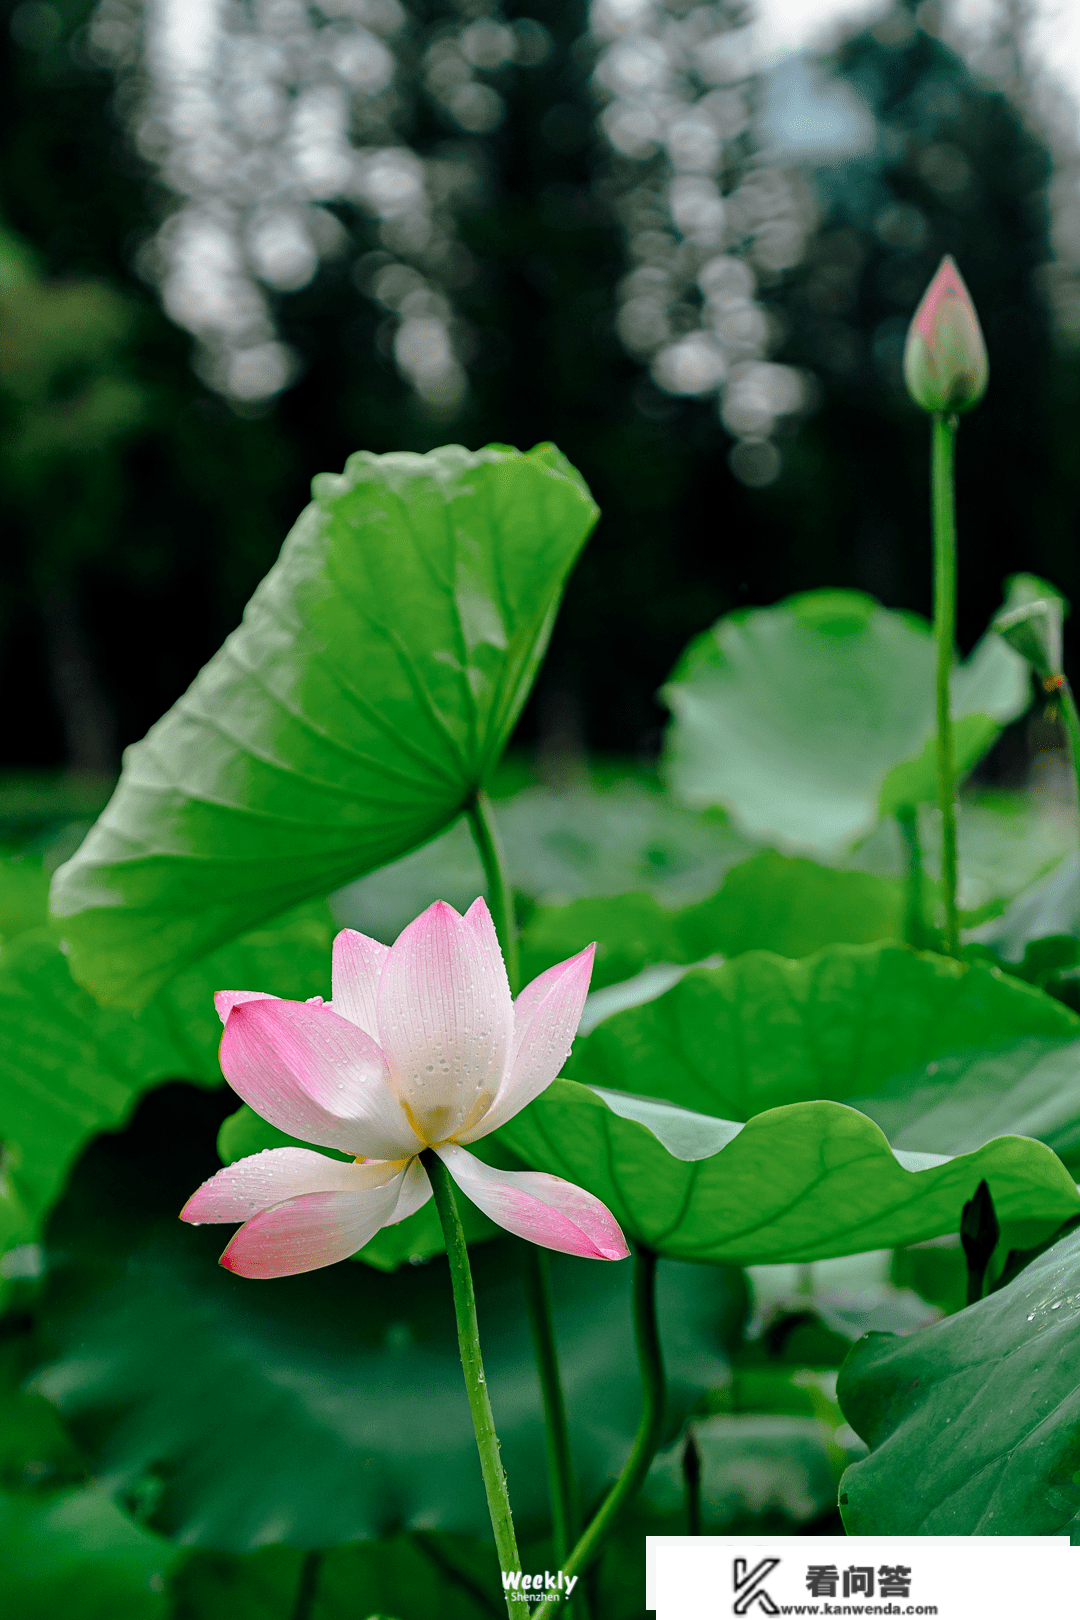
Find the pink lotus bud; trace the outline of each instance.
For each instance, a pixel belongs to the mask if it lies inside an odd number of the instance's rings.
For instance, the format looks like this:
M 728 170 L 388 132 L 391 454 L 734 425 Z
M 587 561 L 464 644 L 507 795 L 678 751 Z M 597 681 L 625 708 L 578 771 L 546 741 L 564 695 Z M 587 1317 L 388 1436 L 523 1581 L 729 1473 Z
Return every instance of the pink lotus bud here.
M 975 307 L 953 259 L 946 255 L 919 305 L 909 328 L 904 357 L 904 374 L 910 396 L 922 409 L 933 412 L 961 413 L 977 404 L 986 390 L 989 374 L 988 358 Z

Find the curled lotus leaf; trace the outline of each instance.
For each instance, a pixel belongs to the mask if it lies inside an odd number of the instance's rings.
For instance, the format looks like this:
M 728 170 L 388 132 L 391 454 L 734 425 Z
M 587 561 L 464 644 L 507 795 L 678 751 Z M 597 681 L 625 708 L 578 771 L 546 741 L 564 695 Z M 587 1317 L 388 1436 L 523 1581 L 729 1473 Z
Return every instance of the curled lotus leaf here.
M 1080 1208 L 1076 1184 L 1046 1142 L 1069 1143 L 1080 1129 L 1080 1020 L 1058 1002 L 994 969 L 882 945 L 832 947 L 800 962 L 754 951 L 716 968 L 695 968 L 654 999 L 612 1014 L 576 1044 L 567 1075 L 497 1134 L 524 1161 L 582 1184 L 606 1202 L 631 1237 L 682 1258 L 758 1263 L 820 1259 L 860 1250 L 905 1245 L 958 1230 L 962 1206 L 985 1177 L 1010 1240 L 1019 1248 L 1041 1240 Z
M 552 628 L 564 582 L 599 513 L 581 477 L 553 446 L 542 444 L 525 454 L 499 445 L 474 452 L 452 445 L 427 453 L 355 454 L 341 474 L 316 477 L 312 499 L 244 613 L 243 621 L 171 710 L 128 752 L 117 791 L 78 851 L 53 878 L 52 906 L 71 951 L 72 972 L 101 999 L 139 1008 L 169 978 L 219 945 L 302 901 L 320 897 L 425 843 L 456 819 L 496 766 L 531 687 Z

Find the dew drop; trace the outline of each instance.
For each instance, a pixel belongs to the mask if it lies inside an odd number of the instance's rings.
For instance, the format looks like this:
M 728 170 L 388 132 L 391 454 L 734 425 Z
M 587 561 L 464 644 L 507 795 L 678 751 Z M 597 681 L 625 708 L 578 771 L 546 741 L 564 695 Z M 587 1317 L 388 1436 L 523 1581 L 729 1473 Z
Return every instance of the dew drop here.
M 1063 1302 L 1059 1301 L 1050 1306 L 1051 1310 L 1056 1310 L 1060 1308 Z
M 1034 1320 L 1034 1313 L 1030 1313 L 1027 1318 L 1027 1321 L 1030 1322 Z

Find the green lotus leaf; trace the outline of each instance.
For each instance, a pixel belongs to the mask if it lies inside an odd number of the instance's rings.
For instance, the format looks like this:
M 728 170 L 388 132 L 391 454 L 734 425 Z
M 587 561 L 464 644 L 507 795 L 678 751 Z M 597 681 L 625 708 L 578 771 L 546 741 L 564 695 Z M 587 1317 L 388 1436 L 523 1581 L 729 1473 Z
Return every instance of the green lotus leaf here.
M 1038 1126 L 1037 1135 L 1066 1131 L 1080 1116 L 1080 1065 L 1073 1057 L 1080 1034 L 1080 1019 L 1059 1002 L 983 963 L 964 964 L 887 943 L 861 946 L 835 945 L 799 962 L 752 951 L 715 969 L 695 968 L 662 996 L 607 1019 L 576 1044 L 565 1073 L 584 1084 L 645 1095 L 728 1120 L 745 1121 L 769 1108 L 823 1098 L 844 1102 L 878 1120 L 893 1143 L 915 1151 L 954 1153 L 985 1142 L 991 1135 Z
M 741 610 L 725 617 L 688 647 L 663 693 L 675 716 L 668 736 L 667 765 L 676 796 L 692 807 L 723 806 L 746 833 L 791 851 L 834 857 L 871 831 L 881 815 L 903 804 L 937 796 L 928 749 L 934 730 L 934 653 L 930 625 L 913 615 L 886 610 L 859 592 L 821 591 L 798 596 L 770 609 Z M 1030 700 L 1030 681 L 1024 661 L 997 637 L 989 634 L 967 663 L 955 671 L 952 685 L 958 771 L 970 769 L 1004 725 L 1024 711 Z
M 985 635 L 966 662 L 955 667 L 950 681 L 955 769 L 960 776 L 970 770 L 990 748 L 1004 725 L 1024 712 L 1030 704 L 1030 680 L 1015 651 L 992 630 Z M 888 815 L 903 807 L 938 800 L 936 736 L 928 736 L 919 757 L 896 764 L 886 777 L 879 802 L 880 815 Z
M 32 1238 L 61 1189 L 74 1158 L 97 1132 L 117 1127 L 127 1118 L 141 1094 L 165 1080 L 182 1077 L 213 1087 L 222 1083 L 217 1054 L 221 1028 L 213 1003 L 214 991 L 224 988 L 267 988 L 297 999 L 328 992 L 332 927 L 325 905 L 308 906 L 224 948 L 174 980 L 139 1014 L 100 1005 L 72 979 L 66 957 L 43 931 L 28 932 L 4 948 L 0 963 L 0 1139 L 4 1146 L 4 1173 L 0 1203 L 0 1239 L 7 1249 Z
M 912 1244 L 958 1230 L 963 1206 L 984 1178 L 991 1187 L 1001 1225 L 1015 1247 L 1038 1241 L 1080 1210 L 1080 1192 L 1059 1159 L 1042 1143 L 1006 1136 L 957 1157 L 893 1150 L 877 1125 L 854 1108 L 826 1100 L 773 1107 L 743 1123 L 700 1114 L 667 1103 L 558 1081 L 497 1134 L 526 1163 L 580 1184 L 605 1201 L 630 1237 L 671 1258 L 743 1265 L 815 1260 L 873 1249 Z
M 73 973 L 103 1000 L 140 1007 L 173 975 L 224 942 L 310 897 L 320 896 L 424 843 L 454 820 L 495 767 L 527 696 L 548 639 L 565 579 L 598 515 L 580 476 L 552 445 L 542 445 L 525 454 L 498 445 L 473 453 L 453 445 L 429 453 L 355 454 L 342 475 L 319 475 L 308 506 L 234 632 L 171 711 L 130 751 L 117 792 L 80 849 L 53 879 L 52 905 L 70 947 Z
M 1074 1181 L 1047 1146 L 1016 1134 L 1029 1131 L 1062 1143 L 1074 1140 L 1080 1119 L 1080 1020 L 1061 1004 L 994 969 L 880 945 L 832 947 L 800 962 L 754 951 L 714 969 L 694 968 L 657 998 L 614 1014 L 577 1042 L 566 1071 L 574 1080 L 554 1086 L 497 1134 L 525 1162 L 581 1183 L 609 1203 L 632 1236 L 674 1256 L 744 1263 L 801 1261 L 917 1242 L 958 1229 L 961 1209 L 984 1175 L 1016 1247 L 1039 1241 L 1080 1206 Z
M 209 1160 L 200 1122 L 208 1100 L 184 1086 L 152 1093 L 124 1136 L 102 1136 L 84 1156 L 49 1229 L 50 1268 L 39 1310 L 51 1357 L 34 1381 L 91 1453 L 95 1475 L 107 1489 L 125 1489 L 149 1476 L 161 1482 L 152 1524 L 182 1543 L 242 1553 L 271 1541 L 302 1547 L 336 1545 L 413 1528 L 489 1535 L 489 1522 L 459 1358 L 448 1273 L 442 1258 L 392 1274 L 347 1264 L 262 1285 L 238 1278 L 219 1267 L 220 1231 L 185 1227 L 175 1216 L 188 1192 L 214 1166 L 175 1158 L 188 1133 Z M 640 1389 L 631 1318 L 631 1261 L 611 1265 L 553 1255 L 551 1273 L 558 1340 L 582 1494 L 592 1500 L 626 1460 L 640 1414 Z M 504 1239 L 472 1251 L 485 1367 L 517 1519 L 524 1531 L 548 1518 L 544 1428 L 516 1240 Z M 694 1402 L 728 1375 L 723 1345 L 737 1337 L 746 1303 L 742 1277 L 665 1264 L 659 1280 L 663 1340 L 671 1382 L 672 1438 Z M 154 1154 L 163 1139 L 174 1145 L 172 1158 Z
M 870 1447 L 870 1455 L 846 1471 L 839 1501 L 849 1535 L 1072 1535 L 1080 1534 L 1080 1481 L 1076 1415 L 1080 1392 L 1075 1350 L 1080 1310 L 1080 1232 L 1072 1232 L 1029 1264 L 1010 1284 L 960 1313 L 909 1337 L 871 1334 L 854 1347 L 842 1369 L 837 1392 L 847 1419 Z
M 711 956 L 735 957 L 756 948 L 795 958 L 811 955 L 829 944 L 902 939 L 905 899 L 901 883 L 861 871 L 844 871 L 763 850 L 730 869 L 716 895 L 677 910 L 665 909 L 650 894 L 638 893 L 583 899 L 566 906 L 540 906 L 531 915 L 521 940 L 523 978 L 527 980 L 591 942 L 598 942 L 592 986 L 598 990 L 626 979 L 653 963 L 693 964 Z
M 181 1555 L 168 1541 L 130 1519 L 99 1484 L 44 1493 L 0 1491 L 0 1612 L 22 1620 L 132 1620 L 166 1620 L 171 1610 L 166 1591 L 166 1577 Z
M 23 933 L 47 924 L 49 881 L 39 854 L 27 853 L 0 858 L 0 939 L 5 945 Z

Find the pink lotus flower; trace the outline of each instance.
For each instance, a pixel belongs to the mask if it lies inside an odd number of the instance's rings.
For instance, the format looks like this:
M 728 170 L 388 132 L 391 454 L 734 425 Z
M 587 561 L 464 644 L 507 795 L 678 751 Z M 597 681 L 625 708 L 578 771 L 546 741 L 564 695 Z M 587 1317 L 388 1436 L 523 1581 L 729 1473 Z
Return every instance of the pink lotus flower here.
M 189 1223 L 244 1221 L 220 1258 L 224 1267 L 248 1277 L 267 1278 L 299 1273 L 335 1263 L 355 1253 L 383 1226 L 399 1222 L 426 1204 L 433 1191 L 418 1155 L 429 1148 L 438 1154 L 460 1189 L 495 1223 L 536 1244 L 589 1258 L 617 1260 L 629 1253 L 621 1231 L 606 1207 L 591 1194 L 550 1174 L 493 1170 L 465 1149 L 513 1117 L 555 1080 L 570 1050 L 589 986 L 594 946 L 544 972 L 513 1001 L 492 919 L 482 898 L 463 917 L 443 901 L 434 904 L 404 930 L 392 948 L 347 928 L 333 942 L 332 1004 L 288 1002 L 261 992 L 220 992 L 214 999 L 225 1026 L 220 1051 L 221 1067 L 233 1090 L 261 1116 L 290 1135 L 355 1155 L 353 1164 L 295 1147 L 266 1150 L 225 1167 L 198 1189 L 180 1214 Z
M 988 357 L 974 304 L 952 257 L 946 255 L 916 310 L 907 335 L 904 358 L 904 373 L 908 391 L 916 403 L 927 411 L 957 413 L 966 411 L 979 402 L 987 388 L 989 376 Z

